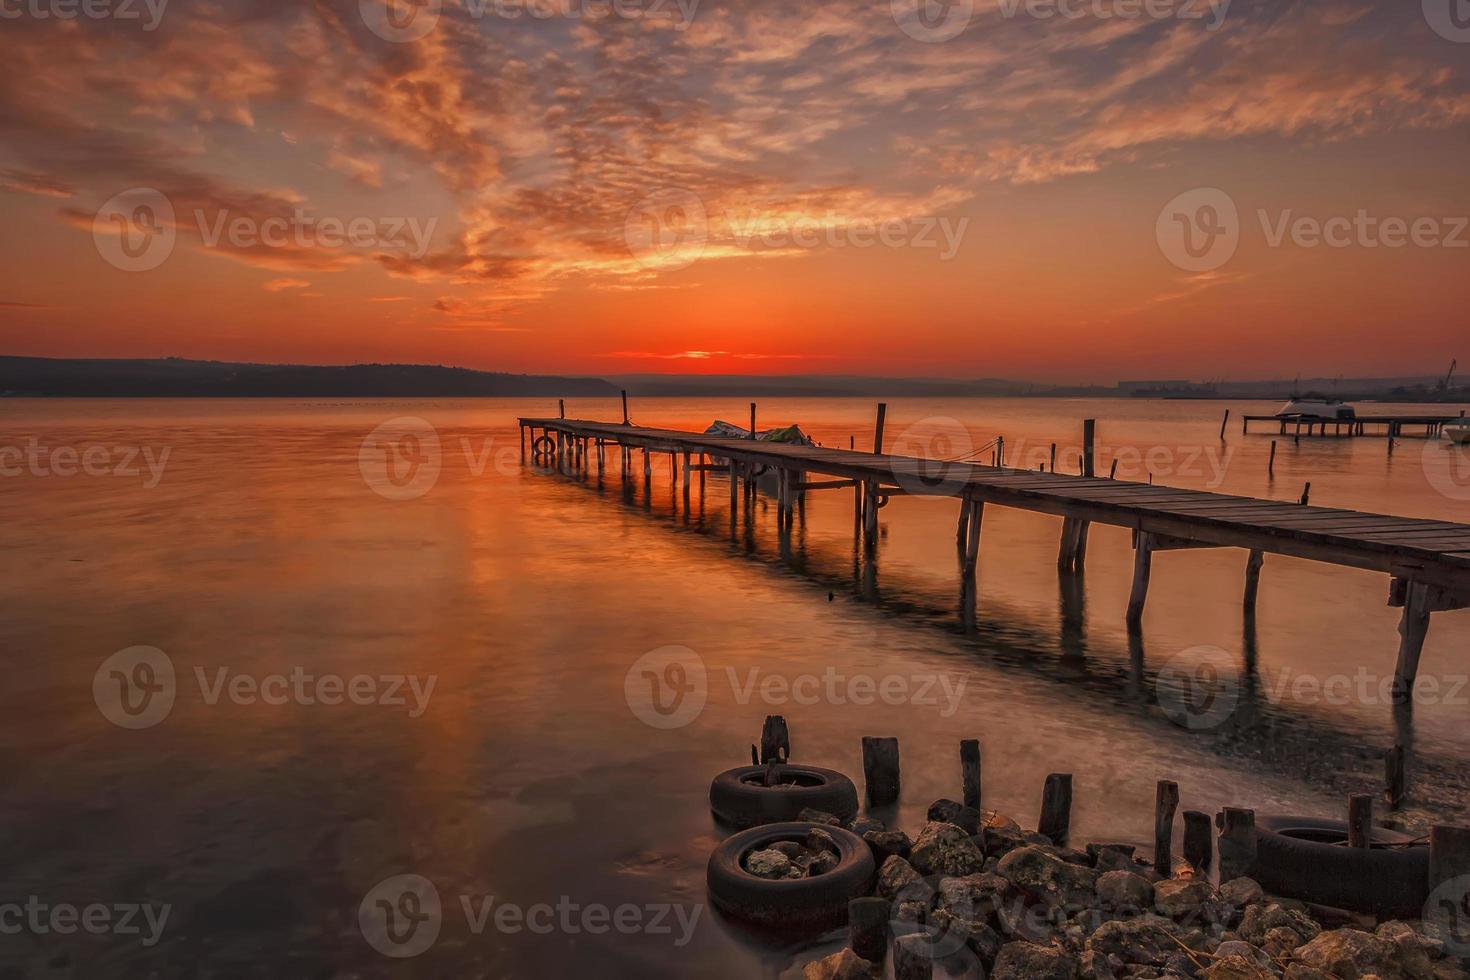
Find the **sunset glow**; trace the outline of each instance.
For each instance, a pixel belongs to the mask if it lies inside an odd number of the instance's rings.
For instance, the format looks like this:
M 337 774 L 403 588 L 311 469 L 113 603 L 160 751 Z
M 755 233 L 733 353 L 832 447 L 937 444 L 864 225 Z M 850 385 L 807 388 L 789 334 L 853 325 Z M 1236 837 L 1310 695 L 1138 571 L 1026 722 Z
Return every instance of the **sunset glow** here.
M 538 6 L 456 0 L 276 0 L 137 2 L 136 18 L 47 15 L 46 5 L 8 0 L 0 30 L 2 96 L 0 353 L 73 357 L 187 357 L 253 361 L 442 363 L 516 372 L 867 373 L 1107 382 L 1128 377 L 1238 378 L 1438 373 L 1464 337 L 1470 296 L 1470 182 L 1465 179 L 1465 127 L 1470 121 L 1470 44 L 1418 2 L 1171 4 L 1175 16 L 1125 16 L 1143 3 L 1045 5 L 989 0 L 919 9 L 906 1 L 545 3 Z M 1167 240 L 1174 215 L 1230 217 L 1190 196 L 1214 188 L 1235 208 L 1229 258 L 1180 259 Z M 151 248 L 164 235 L 172 248 L 155 266 L 128 270 L 118 258 Z

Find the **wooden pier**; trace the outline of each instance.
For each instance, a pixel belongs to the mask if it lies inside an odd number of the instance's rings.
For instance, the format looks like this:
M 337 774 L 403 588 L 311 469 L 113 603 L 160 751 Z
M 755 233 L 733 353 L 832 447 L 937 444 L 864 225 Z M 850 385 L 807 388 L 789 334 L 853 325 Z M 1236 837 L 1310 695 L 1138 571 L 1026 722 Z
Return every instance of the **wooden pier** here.
M 1303 417 L 1284 417 L 1277 415 L 1246 415 L 1242 417 L 1242 433 L 1249 433 L 1251 423 L 1265 423 L 1276 426 L 1278 435 L 1294 435 L 1348 437 L 1372 435 L 1396 439 L 1411 435 L 1427 438 L 1437 437 L 1445 424 L 1463 419 L 1463 414 L 1455 416 L 1360 416 L 1344 419 L 1334 419 Z
M 1413 688 L 1431 613 L 1470 607 L 1470 525 L 1376 514 L 1129 482 L 1092 476 L 1090 439 L 1084 449 L 1083 476 L 882 454 L 882 407 L 874 453 L 768 442 L 622 424 L 555 418 L 519 418 L 522 455 L 566 471 L 604 473 L 610 446 L 619 452 L 618 472 L 625 481 L 633 474 L 633 452 L 641 450 L 645 487 L 651 476 L 653 455 L 668 454 L 675 484 L 682 475 L 686 511 L 695 477 L 702 490 L 707 472 L 727 474 L 733 523 L 740 499 L 753 499 L 757 479 L 775 488 L 780 533 L 787 535 L 808 491 L 852 489 L 854 497 L 854 528 L 871 568 L 878 548 L 878 510 L 894 495 L 951 496 L 959 501 L 957 538 L 963 595 L 972 607 L 985 506 L 1017 508 L 1062 517 L 1058 565 L 1064 575 L 1079 572 L 1085 563 L 1088 525 L 1095 522 L 1133 530 L 1134 574 L 1126 621 L 1131 631 L 1140 630 L 1155 552 L 1202 548 L 1245 549 L 1243 607 L 1253 617 L 1265 554 L 1277 554 L 1380 572 L 1389 576 L 1388 605 L 1403 608 L 1395 687 L 1397 698 L 1406 700 Z

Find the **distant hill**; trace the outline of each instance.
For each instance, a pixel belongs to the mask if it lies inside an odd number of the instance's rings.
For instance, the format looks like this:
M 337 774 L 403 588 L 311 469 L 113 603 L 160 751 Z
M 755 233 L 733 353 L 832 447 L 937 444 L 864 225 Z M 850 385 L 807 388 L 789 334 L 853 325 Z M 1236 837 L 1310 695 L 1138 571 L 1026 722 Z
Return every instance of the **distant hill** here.
M 1034 386 L 1024 382 L 995 379 L 896 378 L 845 375 L 691 375 L 634 374 L 609 377 L 611 381 L 635 396 L 695 397 L 700 396 L 765 397 L 971 397 L 1027 394 Z
M 431 365 L 368 364 L 343 366 L 277 365 L 167 359 L 62 359 L 0 356 L 0 396 L 23 397 L 476 397 L 519 396 L 602 397 L 618 395 L 617 387 L 601 379 L 505 374 Z

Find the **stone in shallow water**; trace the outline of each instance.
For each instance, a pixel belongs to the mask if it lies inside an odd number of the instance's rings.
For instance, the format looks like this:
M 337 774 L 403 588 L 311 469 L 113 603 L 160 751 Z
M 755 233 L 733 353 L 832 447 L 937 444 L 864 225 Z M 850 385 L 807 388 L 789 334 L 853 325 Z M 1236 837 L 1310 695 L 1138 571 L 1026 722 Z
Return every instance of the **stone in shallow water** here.
M 1104 923 L 1087 940 L 1086 949 L 1100 958 L 1109 959 L 1116 957 L 1120 963 L 1150 966 L 1162 966 L 1172 955 L 1180 950 L 1180 943 L 1174 940 L 1181 935 L 1178 927 L 1164 920 L 1152 919 L 1129 919 Z
M 1264 901 L 1264 892 L 1261 886 L 1253 879 L 1243 876 L 1228 881 L 1221 885 L 1218 891 L 1218 896 L 1221 901 L 1237 908 L 1241 908 Z
M 1199 917 L 1203 904 L 1211 898 L 1211 888 L 1208 882 L 1200 879 L 1186 879 L 1167 879 L 1156 883 L 1153 887 L 1153 900 L 1154 906 L 1160 914 L 1174 918 Z
M 1153 886 L 1147 879 L 1135 873 L 1123 870 L 1106 871 L 1097 878 L 1096 893 L 1103 907 L 1115 911 L 1141 912 L 1152 906 L 1154 893 Z
M 869 831 L 861 836 L 873 852 L 876 860 L 882 862 L 892 855 L 907 858 L 912 851 L 912 842 L 905 832 L 896 831 Z
M 882 821 L 872 818 L 863 817 L 853 820 L 847 828 L 860 837 L 871 831 L 882 832 L 886 830 L 886 826 Z
M 837 816 L 826 812 L 804 807 L 798 814 L 796 819 L 800 822 L 808 822 L 840 827 L 842 822 Z
M 1388 980 L 1403 976 L 1396 961 L 1396 948 L 1372 934 L 1355 929 L 1345 928 L 1323 932 L 1296 951 L 1295 956 L 1299 961 L 1345 980 L 1356 980 L 1361 976 L 1376 975 Z
M 1032 898 L 1054 905 L 1081 908 L 1091 905 L 1095 897 L 1096 871 L 1067 862 L 1036 845 L 1029 845 L 1009 852 L 999 863 L 995 871 Z
M 900 893 L 907 893 L 917 885 L 924 885 L 923 878 L 909 862 L 901 857 L 894 855 L 886 859 L 880 869 L 877 882 L 877 891 L 880 896 L 891 899 L 899 897 Z

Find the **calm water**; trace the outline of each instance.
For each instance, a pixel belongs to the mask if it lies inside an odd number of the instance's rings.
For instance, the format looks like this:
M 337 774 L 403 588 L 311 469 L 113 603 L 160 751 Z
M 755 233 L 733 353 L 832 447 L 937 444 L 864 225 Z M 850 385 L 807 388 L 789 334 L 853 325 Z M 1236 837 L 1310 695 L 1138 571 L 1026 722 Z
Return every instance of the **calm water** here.
M 958 795 L 957 740 L 983 739 L 986 802 L 1033 824 L 1047 772 L 1075 773 L 1075 838 L 1148 841 L 1155 780 L 1177 779 L 1185 807 L 1339 812 L 1348 793 L 1377 787 L 1383 750 L 1400 739 L 1413 751 L 1413 822 L 1465 807 L 1470 613 L 1436 615 L 1422 663 L 1440 693 L 1398 714 L 1376 699 L 1377 680 L 1392 673 L 1397 620 L 1381 575 L 1269 556 L 1255 633 L 1242 626 L 1242 552 L 1206 550 L 1158 555 L 1142 643 L 1131 647 L 1123 622 L 1132 559 L 1125 531 L 1094 527 L 1084 583 L 1064 588 L 1055 572 L 1058 520 L 994 507 L 986 512 L 975 630 L 960 626 L 952 502 L 897 497 L 883 510 L 876 597 L 860 598 L 849 491 L 814 493 L 787 549 L 764 498 L 731 537 L 725 480 L 713 474 L 687 514 L 661 459 L 649 492 L 520 467 L 514 417 L 555 413 L 554 401 L 284 401 L 0 401 L 0 447 L 75 450 L 93 472 L 71 475 L 66 452 L 0 480 L 5 560 L 0 572 L 6 798 L 0 902 L 170 906 L 160 937 L 27 929 L 0 937 L 1 976 L 781 976 L 813 954 L 759 943 L 703 906 L 705 860 L 722 833 L 706 810 L 709 778 L 745 760 L 766 713 L 787 715 L 797 758 L 860 775 L 860 735 L 897 734 L 905 756 L 899 822 L 915 832 L 931 799 Z M 1310 480 L 1312 503 L 1467 521 L 1470 493 L 1445 444 L 1403 440 L 1390 458 L 1384 439 L 1279 441 L 1273 481 L 1266 474 L 1271 435 L 1241 436 L 1237 417 L 1277 405 L 1106 400 L 894 401 L 890 406 L 887 447 L 959 455 L 1005 435 L 1007 462 L 1036 468 L 1056 441 L 1068 472 L 1084 416 L 1098 417 L 1102 472 L 1118 457 L 1120 478 L 1294 500 Z M 359 931 L 358 908 L 381 881 L 408 873 L 432 880 L 444 908 L 437 942 L 413 960 L 381 957 Z M 176 673 L 171 711 L 146 728 L 112 724 L 93 695 L 114 682 L 103 661 L 137 645 L 158 648 Z M 706 667 L 706 704 L 681 727 L 666 730 L 624 683 L 638 658 L 669 646 Z M 761 424 L 798 422 L 826 445 L 870 445 L 870 401 L 765 399 Z M 427 420 L 440 444 L 418 444 L 425 469 L 404 492 L 377 479 L 365 436 L 401 416 Z M 547 933 L 494 925 L 495 908 L 637 906 L 638 929 L 577 917 Z M 1181 715 L 1169 695 L 1180 665 L 1224 658 L 1220 716 Z M 743 402 L 635 399 L 635 422 L 686 428 L 746 415 Z M 291 693 L 295 675 L 377 685 L 335 705 Z M 1331 697 L 1296 684 L 1362 672 L 1372 696 Z M 846 704 L 854 680 L 903 684 L 908 696 Z M 570 405 L 579 417 L 619 418 L 612 402 Z M 493 896 L 491 922 L 478 932 L 465 912 Z M 816 684 L 815 704 L 790 703 L 790 684 Z

